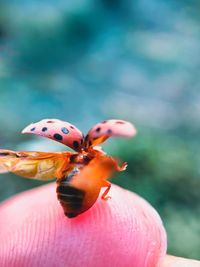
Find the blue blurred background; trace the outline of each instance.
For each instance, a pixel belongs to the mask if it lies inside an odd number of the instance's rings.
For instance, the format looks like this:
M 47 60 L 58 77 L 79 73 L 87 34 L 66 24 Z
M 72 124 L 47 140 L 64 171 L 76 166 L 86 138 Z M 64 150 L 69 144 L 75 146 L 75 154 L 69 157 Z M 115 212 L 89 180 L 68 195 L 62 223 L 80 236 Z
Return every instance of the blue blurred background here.
M 53 141 L 28 135 L 20 135 L 20 131 L 28 124 L 44 118 L 57 118 L 71 122 L 85 132 L 94 124 L 105 119 L 114 118 L 125 119 L 134 123 L 139 131 L 137 137 L 132 140 L 113 139 L 108 141 L 105 146 L 106 151 L 130 163 L 127 172 L 116 176 L 112 181 L 139 194 L 149 201 L 159 212 L 164 222 L 168 235 L 169 253 L 200 259 L 200 144 L 199 140 L 200 128 L 200 78 L 199 74 L 200 60 L 200 2 L 196 0 L 135 0 L 79 0 L 75 1 L 29 0 L 1 0 L 0 7 L 0 147 L 15 150 L 57 151 L 67 149 Z M 42 182 L 27 180 L 11 174 L 0 176 L 0 199 L 3 200 L 16 193 L 43 184 Z

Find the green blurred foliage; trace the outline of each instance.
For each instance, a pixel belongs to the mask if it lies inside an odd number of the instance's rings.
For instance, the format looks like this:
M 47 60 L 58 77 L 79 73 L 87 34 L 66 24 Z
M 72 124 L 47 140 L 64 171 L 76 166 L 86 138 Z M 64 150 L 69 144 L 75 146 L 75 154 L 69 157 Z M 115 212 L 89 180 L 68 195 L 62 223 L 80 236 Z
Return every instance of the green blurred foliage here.
M 127 171 L 116 176 L 113 181 L 139 194 L 149 201 L 160 212 L 168 234 L 169 252 L 173 254 L 200 259 L 200 163 L 199 150 L 200 118 L 199 114 L 200 96 L 199 90 L 200 84 L 199 72 L 200 62 L 199 51 L 200 29 L 200 4 L 198 0 L 168 0 L 164 1 L 156 0 L 104 0 L 52 1 L 12 0 L 8 1 L 2 0 L 0 6 L 0 147 L 15 150 L 53 151 L 66 149 L 54 142 L 31 136 L 23 136 L 18 133 L 29 123 L 45 118 L 57 118 L 72 122 L 85 132 L 95 123 L 110 118 L 119 118 L 129 120 L 139 129 L 137 137 L 132 141 L 127 140 L 107 142 L 107 151 L 129 163 Z M 39 181 L 28 180 L 9 174 L 1 176 L 0 199 L 3 200 L 18 192 L 43 184 Z
M 169 253 L 180 255 L 187 257 L 193 257 L 198 259 L 199 255 L 200 239 L 199 240 L 200 226 L 199 222 L 200 202 L 199 157 L 197 155 L 199 149 L 199 144 L 188 144 L 183 137 L 170 134 L 166 135 L 165 133 L 158 131 L 153 131 L 149 132 L 148 129 L 141 128 L 137 137 L 132 142 L 124 142 L 115 148 L 113 153 L 129 163 L 126 173 L 120 174 L 113 182 L 137 193 L 149 201 L 160 213 L 168 233 Z M 187 242 L 182 241 L 187 239 Z

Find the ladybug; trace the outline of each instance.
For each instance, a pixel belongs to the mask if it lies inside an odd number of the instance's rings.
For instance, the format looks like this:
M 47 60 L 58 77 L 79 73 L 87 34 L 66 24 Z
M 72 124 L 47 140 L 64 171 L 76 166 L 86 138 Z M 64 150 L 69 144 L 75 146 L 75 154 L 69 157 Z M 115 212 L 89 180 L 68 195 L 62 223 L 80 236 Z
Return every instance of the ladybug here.
M 112 157 L 107 155 L 98 145 L 103 142 L 111 136 L 132 137 L 136 134 L 136 129 L 130 122 L 115 119 L 107 120 L 97 124 L 89 130 L 88 134 L 84 137 L 83 133 L 76 127 L 70 123 L 56 119 L 44 119 L 40 121 L 29 125 L 21 133 L 33 134 L 49 138 L 72 148 L 75 152 L 70 151 L 56 152 L 20 151 L 15 151 L 0 149 L 0 173 L 11 172 L 17 175 L 32 179 L 49 180 L 56 178 L 56 182 L 57 186 L 56 190 L 58 199 L 64 211 L 64 214 L 69 218 L 73 218 L 91 208 L 96 201 L 100 193 L 102 187 L 106 188 L 104 192 L 100 197 L 104 200 L 109 199 L 108 193 L 111 186 L 107 179 L 110 178 L 115 171 L 123 171 L 127 168 L 127 163 L 123 163 L 120 167 L 117 160 Z

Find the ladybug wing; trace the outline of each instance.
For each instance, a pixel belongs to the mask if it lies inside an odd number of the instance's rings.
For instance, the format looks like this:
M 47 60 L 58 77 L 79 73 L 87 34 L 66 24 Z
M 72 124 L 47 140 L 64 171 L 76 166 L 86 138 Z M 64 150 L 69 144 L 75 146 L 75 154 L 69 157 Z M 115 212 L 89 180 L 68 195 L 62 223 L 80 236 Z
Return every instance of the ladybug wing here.
M 136 130 L 134 126 L 129 122 L 122 120 L 116 120 L 112 119 L 112 120 L 103 121 L 103 122 L 97 124 L 89 130 L 88 134 L 85 139 L 85 146 L 87 147 L 91 146 L 95 146 L 103 142 L 108 138 L 112 136 L 127 137 L 132 137 L 136 134 Z
M 68 122 L 63 121 L 56 119 L 45 119 L 38 122 L 29 125 L 21 132 L 24 133 L 33 134 L 41 136 L 52 139 L 52 140 L 57 141 L 75 150 L 75 151 L 79 151 L 82 147 L 83 141 L 83 135 L 81 131 L 76 127 Z
M 62 177 L 64 171 L 69 167 L 70 163 L 70 156 L 75 153 L 69 152 L 56 152 L 52 153 L 44 152 L 17 151 L 4 150 L 0 150 L 0 173 L 4 173 L 9 172 L 15 173 L 17 175 L 22 176 L 28 178 L 43 180 L 48 180 Z

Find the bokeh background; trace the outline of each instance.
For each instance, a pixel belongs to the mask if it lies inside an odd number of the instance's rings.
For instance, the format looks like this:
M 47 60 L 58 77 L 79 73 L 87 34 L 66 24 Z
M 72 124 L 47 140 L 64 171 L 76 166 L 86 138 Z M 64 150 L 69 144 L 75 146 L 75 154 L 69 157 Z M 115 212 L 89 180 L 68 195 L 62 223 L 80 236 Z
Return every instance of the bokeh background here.
M 132 140 L 111 139 L 104 146 L 107 152 L 128 162 L 129 166 L 126 172 L 115 177 L 112 181 L 139 194 L 149 201 L 159 212 L 167 229 L 169 253 L 200 259 L 200 118 L 200 2 L 196 0 L 79 0 L 75 1 L 53 0 L 1 0 L 0 7 L 0 147 L 15 150 L 27 150 L 50 151 L 65 150 L 65 147 L 52 141 L 29 135 L 20 135 L 20 131 L 28 124 L 44 118 L 57 118 L 71 122 L 85 132 L 94 124 L 105 119 L 112 118 L 126 119 L 134 123 L 139 131 L 137 137 Z M 43 184 L 42 182 L 29 180 L 10 174 L 0 176 L 0 201 L 16 193 Z

